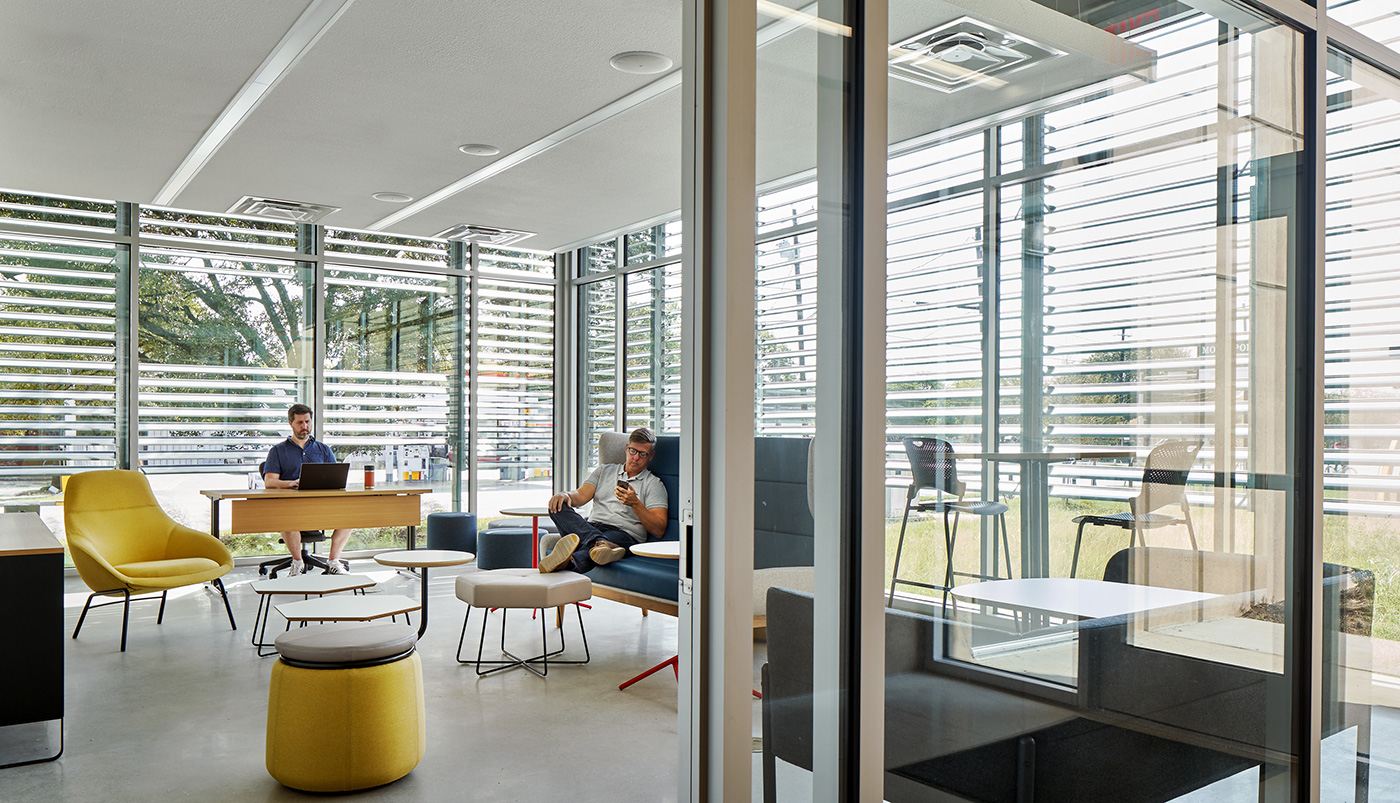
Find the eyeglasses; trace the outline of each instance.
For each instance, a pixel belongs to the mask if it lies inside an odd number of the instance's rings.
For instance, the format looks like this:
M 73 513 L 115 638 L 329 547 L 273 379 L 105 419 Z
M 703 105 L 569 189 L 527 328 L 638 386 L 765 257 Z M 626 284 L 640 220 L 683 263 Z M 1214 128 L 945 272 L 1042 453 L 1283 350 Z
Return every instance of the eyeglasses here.
M 630 446 L 626 447 L 627 454 L 634 457 L 643 457 L 650 458 L 653 454 L 649 451 L 643 451 Z

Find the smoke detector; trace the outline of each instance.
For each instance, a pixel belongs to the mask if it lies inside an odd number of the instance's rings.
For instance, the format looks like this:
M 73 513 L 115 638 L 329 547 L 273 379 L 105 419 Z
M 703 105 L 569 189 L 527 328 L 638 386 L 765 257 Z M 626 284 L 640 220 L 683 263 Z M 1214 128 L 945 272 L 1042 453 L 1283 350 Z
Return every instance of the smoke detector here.
M 434 237 L 464 242 L 494 245 L 508 245 L 535 235 L 533 232 L 472 224 L 461 224 L 437 233 Z
M 305 224 L 313 224 L 342 208 L 333 206 L 252 196 L 245 196 L 227 210 L 228 214 L 258 217 Z
M 889 72 L 893 77 L 949 93 L 976 85 L 991 89 L 1006 85 L 1002 76 L 1066 55 L 1064 51 L 969 17 L 963 17 L 899 42 L 889 48 Z

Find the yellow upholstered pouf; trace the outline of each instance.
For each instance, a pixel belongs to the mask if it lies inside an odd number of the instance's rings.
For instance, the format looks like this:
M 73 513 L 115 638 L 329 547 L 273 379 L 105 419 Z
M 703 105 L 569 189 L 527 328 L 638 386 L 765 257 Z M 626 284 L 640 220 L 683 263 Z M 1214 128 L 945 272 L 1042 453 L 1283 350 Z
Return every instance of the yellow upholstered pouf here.
M 342 649 L 339 660 L 318 661 L 327 654 L 308 660 L 304 652 L 292 664 L 286 663 L 292 653 L 279 636 L 278 647 L 284 658 L 273 667 L 269 697 L 267 725 L 266 766 L 272 777 L 288 787 L 311 792 L 338 792 L 368 788 L 396 781 L 413 770 L 425 754 L 426 734 L 421 662 L 409 637 L 407 657 L 367 659 Z M 405 628 L 412 637 L 412 629 L 401 625 L 324 625 L 283 634 L 307 640 L 320 638 L 322 647 L 331 642 L 353 640 L 355 628 Z

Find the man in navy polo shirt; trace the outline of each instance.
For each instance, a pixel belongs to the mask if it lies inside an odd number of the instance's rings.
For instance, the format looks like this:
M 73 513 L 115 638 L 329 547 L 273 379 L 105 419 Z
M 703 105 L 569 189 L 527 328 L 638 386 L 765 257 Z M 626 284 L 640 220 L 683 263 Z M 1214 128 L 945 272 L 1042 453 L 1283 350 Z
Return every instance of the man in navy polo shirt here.
M 288 420 L 293 435 L 270 449 L 264 467 L 264 482 L 268 489 L 289 489 L 298 487 L 302 464 L 307 462 L 320 463 L 337 462 L 330 448 L 312 437 L 313 411 L 307 405 L 295 404 L 288 409 Z M 327 574 L 348 574 L 348 562 L 338 558 L 349 537 L 350 529 L 337 529 L 331 534 Z M 293 559 L 288 575 L 296 576 L 304 573 L 300 531 L 282 531 L 281 536 Z

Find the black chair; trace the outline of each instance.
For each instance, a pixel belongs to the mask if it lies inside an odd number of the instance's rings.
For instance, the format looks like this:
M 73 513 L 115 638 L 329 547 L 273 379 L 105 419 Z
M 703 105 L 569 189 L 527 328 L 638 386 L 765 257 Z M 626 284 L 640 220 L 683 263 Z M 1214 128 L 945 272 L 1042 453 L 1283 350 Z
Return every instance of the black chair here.
M 1075 577 L 1084 528 L 1088 525 L 1115 527 L 1131 530 L 1129 548 L 1136 546 L 1140 536 L 1145 547 L 1145 530 L 1184 523 L 1187 529 L 1192 549 L 1198 549 L 1185 492 L 1187 476 L 1202 446 L 1202 442 L 1166 441 L 1153 448 L 1147 458 L 1139 494 L 1128 500 L 1129 511 L 1105 515 L 1084 515 L 1072 519 L 1078 526 L 1070 577 Z M 1170 504 L 1179 504 L 1184 515 L 1180 518 L 1154 512 Z
M 964 499 L 967 485 L 957 478 L 956 463 L 951 443 L 933 438 L 906 438 L 902 441 L 911 465 L 912 480 L 908 490 L 892 575 L 888 604 L 893 605 L 895 588 L 899 583 L 947 592 L 955 576 L 976 577 L 980 579 L 996 579 L 996 544 L 993 540 L 993 575 L 955 571 L 953 563 L 957 526 L 961 515 L 994 516 L 1000 523 L 1001 539 L 1009 577 L 1013 576 L 1005 516 L 1009 508 L 1002 502 Z M 898 578 L 898 571 L 910 510 L 943 513 L 947 562 L 944 586 Z M 938 491 L 938 498 L 933 500 L 919 500 L 923 488 Z M 945 501 L 944 493 L 957 498 Z
M 302 560 L 305 567 L 317 567 L 324 570 L 328 569 L 327 561 L 313 554 L 307 546 L 327 540 L 324 530 L 313 531 L 301 531 Z M 286 555 L 281 557 L 262 562 L 259 566 L 259 574 L 268 576 L 273 579 L 277 578 L 277 572 L 290 566 L 293 560 L 292 555 Z M 261 477 L 265 474 L 265 461 L 259 463 L 259 473 Z M 280 537 L 277 543 L 285 543 Z

